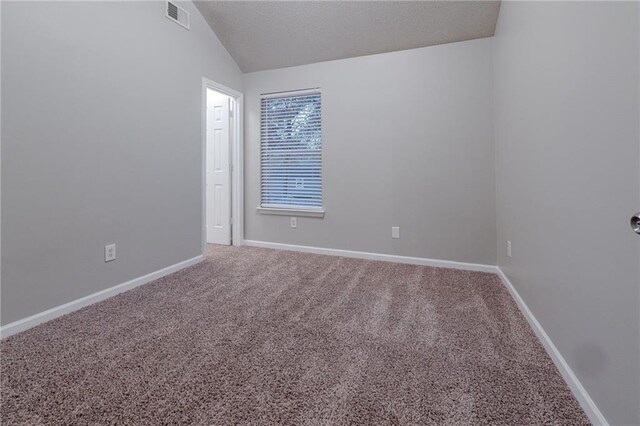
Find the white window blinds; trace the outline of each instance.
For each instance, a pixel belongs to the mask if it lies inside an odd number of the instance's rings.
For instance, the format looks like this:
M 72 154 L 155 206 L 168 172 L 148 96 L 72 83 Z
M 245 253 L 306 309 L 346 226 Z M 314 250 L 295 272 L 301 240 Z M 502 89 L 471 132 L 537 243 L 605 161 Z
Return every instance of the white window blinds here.
M 267 95 L 263 95 L 261 101 L 261 207 L 269 208 L 310 209 L 320 209 L 322 205 L 322 142 L 321 119 L 321 95 L 318 89 Z

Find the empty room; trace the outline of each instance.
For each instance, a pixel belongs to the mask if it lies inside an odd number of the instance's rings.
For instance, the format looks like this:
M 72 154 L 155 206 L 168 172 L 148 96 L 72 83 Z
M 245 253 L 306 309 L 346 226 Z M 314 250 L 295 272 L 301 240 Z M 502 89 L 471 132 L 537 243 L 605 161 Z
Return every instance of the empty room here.
M 640 3 L 609 1 L 4 1 L 0 1 L 0 425 L 563 425 L 640 426 Z

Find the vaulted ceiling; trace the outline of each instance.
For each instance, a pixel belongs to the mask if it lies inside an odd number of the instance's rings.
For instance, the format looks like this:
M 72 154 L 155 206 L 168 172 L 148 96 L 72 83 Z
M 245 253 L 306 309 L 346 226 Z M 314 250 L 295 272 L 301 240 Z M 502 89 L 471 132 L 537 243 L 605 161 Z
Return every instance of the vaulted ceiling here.
M 244 72 L 250 72 L 428 46 L 493 36 L 500 7 L 499 1 L 309 1 L 195 1 L 196 5 L 220 40 Z

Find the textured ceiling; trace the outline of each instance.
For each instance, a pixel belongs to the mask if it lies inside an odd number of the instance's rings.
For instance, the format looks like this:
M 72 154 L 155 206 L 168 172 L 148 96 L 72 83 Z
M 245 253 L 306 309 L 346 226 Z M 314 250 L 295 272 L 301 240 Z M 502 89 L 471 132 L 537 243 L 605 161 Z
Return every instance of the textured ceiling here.
M 499 1 L 195 1 L 196 5 L 223 44 L 244 72 L 250 72 L 414 48 L 493 36 L 500 7 Z

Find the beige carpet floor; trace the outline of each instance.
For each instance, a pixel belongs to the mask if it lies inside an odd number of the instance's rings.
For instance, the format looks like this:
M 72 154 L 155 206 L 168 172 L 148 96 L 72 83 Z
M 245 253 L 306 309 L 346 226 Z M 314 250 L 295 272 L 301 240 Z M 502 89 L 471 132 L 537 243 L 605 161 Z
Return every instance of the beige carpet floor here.
M 340 425 L 349 424 L 456 425 L 479 424 L 504 425 L 588 425 L 588 420 L 497 276 L 490 274 L 253 248 L 211 247 L 207 261 L 1 341 L 1 386 L 0 419 L 3 425 L 197 424 L 201 425 L 240 424 Z

